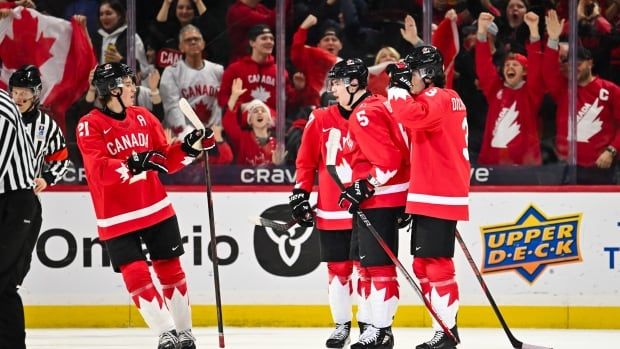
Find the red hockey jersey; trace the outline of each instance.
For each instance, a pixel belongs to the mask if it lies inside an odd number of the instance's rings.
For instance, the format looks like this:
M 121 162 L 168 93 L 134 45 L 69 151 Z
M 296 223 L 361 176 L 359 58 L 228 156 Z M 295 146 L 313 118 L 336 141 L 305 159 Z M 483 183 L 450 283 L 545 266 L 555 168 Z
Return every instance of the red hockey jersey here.
M 538 48 L 541 43 L 527 44 L 528 57 L 527 80 L 520 88 L 507 88 L 498 75 L 493 64 L 488 42 L 482 42 L 478 41 L 475 47 L 476 71 L 479 79 L 480 87 L 488 102 L 488 109 L 480 154 L 478 160 L 479 164 L 498 165 L 540 165 L 542 162 L 540 149 L 539 124 L 538 114 L 544 93 L 544 87 L 542 81 L 542 54 Z
M 334 128 L 341 131 L 341 141 L 347 135 L 348 121 L 340 114 L 337 104 L 329 107 L 314 110 L 310 115 L 304 130 L 296 161 L 296 182 L 295 187 L 311 193 L 315 181 L 315 177 L 318 171 L 318 196 L 316 214 L 316 227 L 322 230 L 343 230 L 352 228 L 352 214 L 338 206 L 340 190 L 327 171 L 325 162 L 327 153 L 327 142 L 330 130 Z M 336 159 L 336 167 L 341 181 L 346 185 L 351 182 L 352 171 L 350 165 L 342 156 L 342 148 L 339 148 Z
M 124 162 L 134 151 L 138 153 L 150 150 L 158 150 L 167 156 L 167 167 L 170 172 L 175 172 L 193 161 L 181 148 L 181 143 L 168 144 L 161 124 L 146 108 L 133 106 L 126 108 L 126 117 L 122 121 L 109 117 L 99 110 L 94 109 L 80 119 L 76 132 L 78 146 L 82 154 L 89 189 L 94 206 L 100 240 L 106 240 L 154 225 L 174 215 L 175 213 L 156 171 L 146 171 L 133 177 Z
M 620 87 L 609 81 L 597 77 L 586 86 L 578 86 L 576 107 L 577 115 L 577 164 L 586 167 L 595 166 L 596 160 L 609 144 L 620 150 Z M 545 73 L 549 75 L 545 80 L 546 85 L 552 97 L 558 106 L 556 112 L 556 144 L 558 155 L 565 160 L 568 152 L 568 81 L 561 73 L 558 63 L 558 50 L 547 47 L 544 53 L 544 65 Z
M 408 137 L 403 127 L 392 116 L 386 106 L 387 102 L 384 96 L 372 95 L 363 100 L 352 112 L 349 118 L 349 130 L 347 137 L 343 139 L 344 157 L 351 166 L 352 170 L 352 181 L 363 179 L 368 179 L 371 184 L 375 186 L 375 192 L 373 196 L 361 203 L 360 208 L 376 208 L 405 206 L 409 175 L 409 160 Z
M 467 144 L 467 134 L 468 130 L 465 105 L 454 90 L 431 87 L 423 91 L 413 99 L 405 89 L 391 88 L 387 91 L 394 118 L 404 125 L 411 133 L 411 176 L 406 209 L 408 213 L 453 220 L 468 220 L 468 202 L 470 166 Z

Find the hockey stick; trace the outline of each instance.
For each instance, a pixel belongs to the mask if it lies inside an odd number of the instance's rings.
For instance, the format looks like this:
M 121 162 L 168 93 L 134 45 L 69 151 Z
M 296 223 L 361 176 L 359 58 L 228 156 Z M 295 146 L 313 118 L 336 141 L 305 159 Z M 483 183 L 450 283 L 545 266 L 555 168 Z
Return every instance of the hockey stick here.
M 466 258 L 481 286 L 490 304 L 510 342 L 515 349 L 553 349 L 551 348 L 527 344 L 520 341 L 513 335 L 499 309 L 484 280 L 467 247 L 458 230 L 455 230 L 456 237 Z
M 250 221 L 257 225 L 270 228 L 279 231 L 287 231 L 296 224 L 298 220 L 292 219 L 284 223 L 280 223 L 280 222 L 263 217 L 251 217 Z M 311 208 L 311 210 L 315 210 L 318 204 L 314 204 Z
M 428 299 L 424 296 L 422 291 L 405 268 L 373 226 L 365 214 L 359 208 L 356 213 L 390 259 L 403 275 L 408 282 L 414 289 L 432 316 L 438 323 L 444 332 L 448 335 L 458 344 L 460 341 L 445 324 L 439 316 Z M 327 145 L 326 167 L 328 172 L 340 189 L 344 191 L 345 187 L 339 177 L 335 166 L 336 156 L 340 143 L 341 133 L 339 129 L 331 128 L 329 135 Z
M 204 161 L 206 187 L 207 191 L 209 227 L 210 229 L 210 237 L 211 241 L 210 246 L 212 258 L 216 304 L 218 331 L 219 347 L 224 349 L 225 345 L 223 327 L 222 310 L 219 273 L 217 251 L 217 242 L 215 232 L 212 193 L 212 186 L 210 174 L 208 150 L 204 149 L 205 160 Z M 195 128 L 204 130 L 204 126 L 185 98 L 181 98 L 179 102 L 179 106 L 182 112 Z

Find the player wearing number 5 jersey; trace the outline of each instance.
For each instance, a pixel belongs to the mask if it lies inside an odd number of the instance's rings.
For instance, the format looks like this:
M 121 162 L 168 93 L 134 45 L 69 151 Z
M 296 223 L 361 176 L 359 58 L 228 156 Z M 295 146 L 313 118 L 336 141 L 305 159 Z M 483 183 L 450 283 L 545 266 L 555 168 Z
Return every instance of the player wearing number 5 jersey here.
M 336 64 L 328 74 L 331 91 L 337 99 L 339 104 L 350 108 L 347 136 L 342 140 L 343 156 L 352 168 L 351 184 L 340 194 L 339 203 L 341 207 L 346 208 L 352 213 L 362 211 L 395 255 L 398 250 L 398 227 L 397 223 L 403 214 L 409 175 L 408 146 L 404 129 L 394 120 L 386 107 L 386 99 L 378 95 L 371 95 L 367 90 L 368 69 L 360 59 L 349 59 Z M 363 293 L 370 307 L 370 323 L 361 335 L 357 343 L 352 345 L 351 349 L 390 349 L 395 345 L 391 327 L 398 303 L 399 293 L 395 266 L 386 253 L 357 214 L 354 214 L 353 229 L 358 238 L 360 261 L 360 273 L 370 278 Z
M 99 237 L 104 242 L 114 269 L 121 272 L 128 291 L 148 326 L 159 335 L 158 349 L 195 348 L 194 339 L 191 333 L 191 313 L 185 276 L 179 260 L 184 251 L 175 213 L 157 174 L 176 171 L 188 164 L 205 148 L 215 146 L 212 132 L 205 137 L 203 130 L 196 130 L 187 134 L 183 143 L 168 144 L 162 127 L 157 118 L 144 108 L 132 106 L 136 90 L 133 73 L 129 67 L 121 63 L 108 63 L 97 66 L 92 79 L 104 108 L 94 110 L 82 117 L 77 128 L 78 145 L 83 157 L 89 187 L 96 214 Z M 154 286 L 142 248 L 142 242 L 146 245 L 152 265 L 162 287 L 163 298 Z
M 466 109 L 461 99 L 455 91 L 443 88 L 445 82 L 442 56 L 434 46 L 421 46 L 413 50 L 403 61 L 387 67 L 391 80 L 388 96 L 394 117 L 411 132 L 411 178 L 407 199 L 406 212 L 413 215 L 413 231 L 410 250 L 414 256 L 413 270 L 421 285 L 422 290 L 444 323 L 458 339 L 456 320 L 459 302 L 459 297 L 453 262 L 456 224 L 458 220 L 468 220 L 468 199 L 470 166 L 468 158 Z M 456 342 L 443 332 L 439 324 L 433 319 L 435 335 L 430 341 L 418 345 L 416 349 L 447 349 L 456 347 Z

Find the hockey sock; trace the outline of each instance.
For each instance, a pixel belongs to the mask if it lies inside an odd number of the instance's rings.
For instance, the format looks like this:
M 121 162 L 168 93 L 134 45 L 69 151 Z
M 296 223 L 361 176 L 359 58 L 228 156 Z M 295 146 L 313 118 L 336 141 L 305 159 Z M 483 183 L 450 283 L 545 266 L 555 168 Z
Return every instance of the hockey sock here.
M 379 266 L 367 268 L 371 278 L 371 289 L 369 298 L 372 317 L 372 325 L 377 328 L 384 328 L 392 325 L 393 318 L 397 309 L 399 297 L 399 286 L 397 280 L 395 265 Z
M 351 261 L 344 261 L 340 262 L 327 262 L 328 274 L 328 295 L 333 321 L 338 324 L 343 324 L 351 320 L 352 316 L 351 302 L 352 288 L 351 277 L 353 265 Z
M 357 287 L 357 299 L 358 307 L 356 317 L 357 321 L 369 324 L 371 324 L 372 320 L 372 316 L 370 307 L 370 303 L 368 299 L 370 294 L 371 284 L 370 279 L 370 275 L 366 267 L 360 267 L 359 261 L 355 261 L 354 264 L 358 274 Z
M 153 267 L 157 276 L 161 283 L 164 300 L 172 315 L 177 330 L 180 331 L 191 329 L 192 325 L 191 312 L 191 308 L 189 302 L 188 292 L 185 274 L 181 267 L 179 257 L 175 257 L 170 259 L 156 260 L 153 261 Z
M 459 306 L 459 292 L 455 277 L 455 271 L 452 258 L 440 257 L 442 258 L 429 258 L 429 263 L 425 266 L 429 280 L 431 298 L 430 299 L 431 303 L 439 316 L 448 328 L 453 328 L 456 324 L 456 317 Z M 433 318 L 433 328 L 436 330 L 442 330 L 439 325 Z
M 164 306 L 160 295 L 153 284 L 149 270 L 146 261 L 140 260 L 121 265 L 120 268 L 124 281 L 134 303 L 148 326 L 160 335 L 167 331 L 173 330 L 175 326 L 169 312 Z
M 420 284 L 421 289 L 424 296 L 430 303 L 430 287 L 429 280 L 427 276 L 426 271 L 427 258 L 415 257 L 412 266 L 414 273 Z

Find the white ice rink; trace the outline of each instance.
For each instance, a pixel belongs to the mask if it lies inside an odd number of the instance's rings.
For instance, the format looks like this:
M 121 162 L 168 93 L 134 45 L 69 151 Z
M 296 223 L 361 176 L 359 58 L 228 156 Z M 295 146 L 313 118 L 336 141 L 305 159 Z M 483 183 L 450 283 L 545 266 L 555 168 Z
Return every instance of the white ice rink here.
M 32 349 L 71 349 L 75 348 L 114 349 L 156 349 L 156 338 L 146 329 L 29 329 L 27 333 L 27 348 Z M 330 331 L 328 328 L 224 328 L 226 348 L 239 349 L 270 349 L 285 348 L 289 349 L 324 348 L 324 342 Z M 620 330 L 550 330 L 514 329 L 513 334 L 524 343 L 561 349 L 608 348 L 620 348 Z M 513 348 L 501 329 L 483 329 L 465 328 L 460 330 L 462 342 L 458 349 L 508 349 Z M 395 348 L 405 348 L 414 349 L 415 345 L 431 338 L 432 334 L 429 329 L 413 328 L 394 328 Z M 216 328 L 199 328 L 194 330 L 200 349 L 218 348 L 218 336 Z M 353 339 L 357 338 L 357 332 L 353 332 Z

